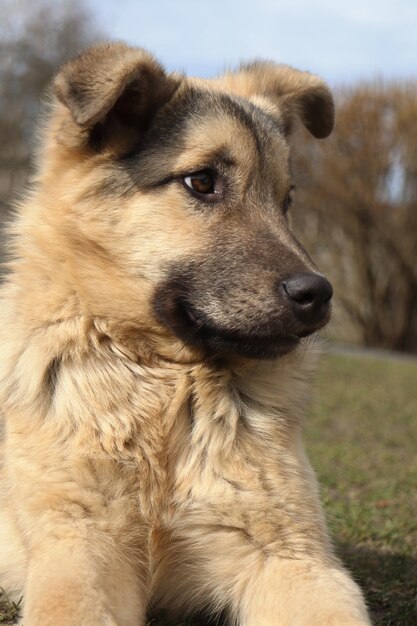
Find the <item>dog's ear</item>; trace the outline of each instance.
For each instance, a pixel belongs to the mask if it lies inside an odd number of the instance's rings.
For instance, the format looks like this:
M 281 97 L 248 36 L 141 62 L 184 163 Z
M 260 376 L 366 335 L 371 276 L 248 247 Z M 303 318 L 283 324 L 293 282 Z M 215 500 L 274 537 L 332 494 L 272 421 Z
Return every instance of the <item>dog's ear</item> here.
M 145 127 L 156 110 L 170 99 L 179 85 L 179 78 L 166 74 L 164 70 L 154 58 L 142 49 L 130 47 L 122 43 L 102 43 L 94 46 L 76 58 L 66 63 L 56 75 L 53 85 L 54 91 L 59 100 L 69 111 L 73 120 L 84 136 L 93 134 L 97 143 L 108 144 L 116 134 L 120 135 L 121 127 L 129 128 L 130 138 Z
M 278 106 L 284 125 L 285 132 L 290 132 L 294 121 L 294 117 L 298 117 L 313 136 L 319 138 L 327 137 L 333 129 L 335 115 L 333 98 L 331 92 L 325 82 L 316 75 L 294 69 L 288 66 L 259 61 L 241 66 L 240 71 L 225 76 L 227 83 L 239 93 L 247 97 L 256 96 L 262 96 Z

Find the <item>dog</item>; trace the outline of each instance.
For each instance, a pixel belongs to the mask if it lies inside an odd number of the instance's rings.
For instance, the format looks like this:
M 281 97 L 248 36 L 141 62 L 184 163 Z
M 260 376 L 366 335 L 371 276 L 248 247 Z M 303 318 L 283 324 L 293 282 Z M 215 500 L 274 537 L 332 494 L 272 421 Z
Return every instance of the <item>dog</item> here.
M 328 136 L 335 121 L 331 91 L 319 77 L 281 65 L 257 61 L 209 81 L 168 72 L 147 52 L 118 42 L 96 45 L 62 67 L 55 78 L 41 136 L 37 174 L 11 228 L 11 261 L 1 296 L 1 405 L 5 416 L 1 447 L 0 585 L 12 596 L 24 596 L 24 626 L 144 626 L 148 610 L 166 610 L 182 615 L 204 610 L 243 626 L 364 626 L 370 623 L 361 593 L 332 550 L 319 501 L 317 484 L 301 443 L 301 426 L 315 359 L 314 333 L 330 319 L 332 288 L 290 231 L 287 214 L 293 194 L 289 141 L 293 129 L 300 123 L 317 139 Z

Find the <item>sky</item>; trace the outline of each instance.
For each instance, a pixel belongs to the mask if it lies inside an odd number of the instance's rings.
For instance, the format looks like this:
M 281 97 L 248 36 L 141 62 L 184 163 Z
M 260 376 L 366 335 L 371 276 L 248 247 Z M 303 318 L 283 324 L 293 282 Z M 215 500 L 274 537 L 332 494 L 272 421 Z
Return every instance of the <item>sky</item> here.
M 177 70 L 201 76 L 209 76 L 220 72 L 227 67 L 236 66 L 242 59 L 265 58 L 318 73 L 335 86 L 375 78 L 400 79 L 417 79 L 417 0 L 136 0 L 86 0 L 98 25 L 111 39 L 121 39 L 149 50 L 170 70 Z

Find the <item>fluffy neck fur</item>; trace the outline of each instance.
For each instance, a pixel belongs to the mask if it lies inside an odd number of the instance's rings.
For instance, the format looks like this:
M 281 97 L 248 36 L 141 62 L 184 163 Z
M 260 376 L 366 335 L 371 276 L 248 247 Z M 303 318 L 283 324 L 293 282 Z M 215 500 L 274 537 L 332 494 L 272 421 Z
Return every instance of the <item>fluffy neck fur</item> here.
M 110 459 L 118 463 L 141 468 L 141 483 L 149 485 L 149 491 L 142 489 L 143 511 L 147 506 L 158 510 L 155 484 L 160 484 L 165 500 L 169 477 L 186 491 L 197 467 L 201 470 L 207 455 L 211 458 L 210 468 L 220 464 L 224 473 L 229 453 L 235 447 L 244 445 L 245 433 L 255 430 L 266 450 L 271 446 L 277 455 L 290 438 L 298 437 L 300 421 L 308 394 L 310 374 L 315 362 L 314 343 L 305 339 L 294 352 L 274 361 L 255 361 L 238 358 L 222 359 L 206 358 L 182 345 L 175 339 L 140 320 L 138 324 L 120 317 L 92 315 L 77 288 L 70 258 L 63 256 L 63 246 L 59 235 L 54 237 L 53 218 L 39 219 L 49 215 L 38 199 L 30 202 L 14 227 L 15 257 L 2 294 L 0 334 L 3 347 L 1 370 L 2 402 L 10 429 L 44 430 L 53 446 L 58 442 L 90 459 Z M 176 476 L 173 466 L 182 468 L 182 477 Z

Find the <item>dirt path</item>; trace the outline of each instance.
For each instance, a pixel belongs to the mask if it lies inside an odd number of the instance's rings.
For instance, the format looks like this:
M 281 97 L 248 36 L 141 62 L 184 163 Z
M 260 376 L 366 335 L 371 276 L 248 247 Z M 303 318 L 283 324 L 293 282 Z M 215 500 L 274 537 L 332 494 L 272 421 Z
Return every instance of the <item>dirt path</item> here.
M 417 355 L 375 348 L 366 348 L 349 344 L 341 344 L 329 342 L 325 346 L 325 352 L 357 357 L 383 359 L 387 359 L 393 361 L 413 363 L 417 364 Z

